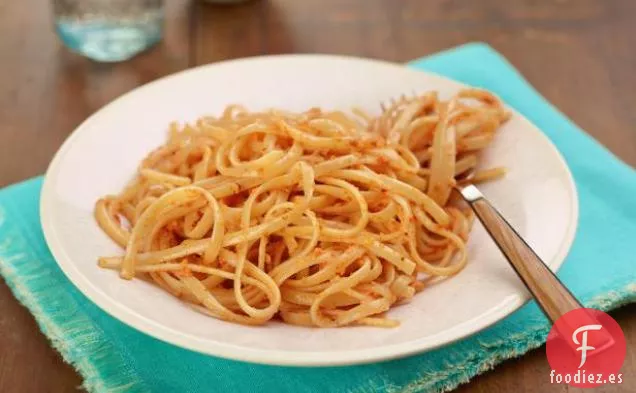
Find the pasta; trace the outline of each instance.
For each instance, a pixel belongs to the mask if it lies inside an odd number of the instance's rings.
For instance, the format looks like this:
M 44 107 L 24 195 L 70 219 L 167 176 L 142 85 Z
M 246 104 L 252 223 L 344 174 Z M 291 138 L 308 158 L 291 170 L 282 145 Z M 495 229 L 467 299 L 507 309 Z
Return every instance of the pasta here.
M 296 325 L 330 327 L 357 324 L 390 327 L 399 324 L 385 315 L 392 306 L 406 302 L 433 280 L 457 274 L 467 263 L 466 244 L 473 220 L 470 210 L 453 199 L 451 191 L 458 177 L 476 170 L 479 151 L 487 147 L 509 115 L 498 99 L 488 92 L 468 88 L 445 102 L 432 92 L 391 102 L 377 118 L 355 109 L 352 114 L 313 108 L 300 114 L 277 110 L 253 113 L 239 106 L 230 106 L 218 117 L 203 117 L 193 124 L 171 125 L 167 143 L 150 153 L 141 163 L 136 177 L 120 194 L 107 196 L 97 201 L 94 214 L 101 229 L 126 251 L 123 256 L 100 257 L 99 266 L 118 270 L 122 279 L 140 278 L 154 283 L 200 312 L 231 322 L 250 325 L 261 325 L 274 318 Z M 497 168 L 475 173 L 475 179 L 488 180 L 501 176 L 504 171 Z

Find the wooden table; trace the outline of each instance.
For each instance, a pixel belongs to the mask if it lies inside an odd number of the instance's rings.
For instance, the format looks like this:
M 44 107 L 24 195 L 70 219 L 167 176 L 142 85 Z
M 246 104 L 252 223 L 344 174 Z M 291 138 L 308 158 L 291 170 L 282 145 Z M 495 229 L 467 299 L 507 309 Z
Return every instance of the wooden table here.
M 97 64 L 70 53 L 61 47 L 52 29 L 49 0 L 24 0 L 0 2 L 0 186 L 42 174 L 55 151 L 74 128 L 89 115 L 114 98 L 142 84 L 185 68 L 226 59 L 253 55 L 298 52 L 318 52 L 356 55 L 402 62 L 470 41 L 488 42 L 507 57 L 547 98 L 616 154 L 632 165 L 636 165 L 636 0 L 483 0 L 477 1 L 443 0 L 259 0 L 240 6 L 207 6 L 196 1 L 168 0 L 165 40 L 160 45 L 130 61 L 115 65 Z M 32 317 L 13 297 L 4 283 L 0 283 L 0 392 L 73 392 L 82 381 L 71 367 L 65 364 L 39 331 Z M 509 361 L 460 388 L 460 392 L 573 392 L 578 390 L 549 384 L 549 368 L 542 348 L 515 360 Z M 599 392 L 636 392 L 636 305 L 631 305 L 613 313 L 625 331 L 630 347 L 624 367 L 625 384 L 600 388 Z

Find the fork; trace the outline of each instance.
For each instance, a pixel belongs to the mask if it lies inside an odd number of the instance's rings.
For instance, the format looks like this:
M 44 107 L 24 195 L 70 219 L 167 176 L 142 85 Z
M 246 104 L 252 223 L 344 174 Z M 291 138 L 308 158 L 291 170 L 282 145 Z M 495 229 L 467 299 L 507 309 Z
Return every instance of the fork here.
M 526 242 L 485 197 L 475 185 L 469 183 L 471 173 L 456 184 L 455 189 L 468 204 L 475 213 L 477 217 L 522 281 L 536 300 L 542 310 L 549 320 L 553 323 L 564 314 L 572 310 L 584 307 Z
M 468 183 L 474 173 L 470 172 L 458 180 L 454 188 L 474 211 L 477 217 L 534 298 L 545 315 L 556 328 L 558 335 L 551 339 L 566 338 L 567 345 L 574 351 L 581 351 L 576 346 L 577 342 L 569 338 L 578 326 L 599 324 L 599 320 L 587 310 L 583 306 L 526 242 L 492 205 L 475 185 Z M 609 332 L 604 329 L 597 333 L 595 351 L 590 356 L 596 356 L 614 345 L 616 341 Z M 575 309 L 582 309 L 586 312 L 577 315 L 578 325 L 572 326 L 572 318 L 561 325 L 555 323 L 563 315 Z

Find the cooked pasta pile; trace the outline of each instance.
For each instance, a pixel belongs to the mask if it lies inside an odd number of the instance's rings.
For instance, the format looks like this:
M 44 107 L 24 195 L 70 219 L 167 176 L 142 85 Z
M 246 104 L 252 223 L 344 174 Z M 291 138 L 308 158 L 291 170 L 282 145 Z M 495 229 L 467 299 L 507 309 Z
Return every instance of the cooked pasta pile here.
M 472 222 L 472 212 L 453 201 L 451 191 L 459 175 L 476 169 L 479 151 L 486 147 L 509 116 L 498 99 L 484 90 L 464 90 L 448 101 L 440 100 L 435 92 L 395 101 L 375 119 L 355 109 L 351 115 L 314 108 L 300 114 L 281 111 L 251 112 L 239 106 L 229 106 L 220 117 L 205 117 L 185 126 L 172 125 L 167 143 L 149 154 L 139 166 L 137 177 L 119 194 L 101 198 L 95 206 L 95 216 L 102 229 L 125 250 L 125 255 L 99 258 L 99 266 L 119 270 L 122 279 L 145 278 L 202 312 L 227 321 L 251 325 L 263 324 L 274 318 L 296 325 L 332 327 L 354 324 L 394 327 L 397 323 L 384 315 L 392 306 L 410 299 L 433 278 L 450 276 L 460 271 L 467 262 L 466 245 Z M 501 176 L 502 169 L 475 172 L 474 179 L 483 180 Z

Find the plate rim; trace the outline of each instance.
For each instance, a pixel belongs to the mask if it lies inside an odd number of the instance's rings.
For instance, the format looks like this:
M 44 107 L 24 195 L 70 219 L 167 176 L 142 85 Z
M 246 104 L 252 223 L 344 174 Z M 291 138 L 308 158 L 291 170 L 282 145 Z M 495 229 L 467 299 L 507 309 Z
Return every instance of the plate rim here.
M 339 351 L 297 352 L 285 350 L 251 349 L 238 346 L 212 342 L 174 330 L 128 309 L 101 292 L 78 270 L 57 239 L 52 218 L 53 185 L 59 172 L 59 166 L 66 152 L 71 148 L 83 129 L 87 127 L 107 111 L 143 90 L 171 79 L 182 77 L 188 74 L 202 72 L 223 65 L 242 62 L 258 62 L 263 60 L 304 58 L 317 61 L 330 60 L 341 60 L 371 63 L 403 69 L 409 69 L 403 64 L 352 56 L 320 54 L 284 54 L 247 57 L 203 65 L 170 74 L 135 88 L 112 100 L 94 112 L 71 132 L 54 155 L 46 171 L 40 195 L 40 221 L 46 242 L 55 262 L 72 284 L 91 302 L 107 314 L 133 329 L 166 343 L 207 355 L 252 363 L 285 366 L 340 366 L 370 363 L 405 357 L 429 351 L 475 335 L 511 314 L 530 300 L 530 295 L 526 290 L 523 295 L 515 297 L 479 316 L 476 324 L 471 320 L 463 322 L 441 333 L 442 337 L 437 342 L 429 343 L 430 339 L 419 345 L 415 341 L 372 348 Z M 547 136 L 537 126 L 515 109 L 508 107 L 540 137 L 559 163 L 559 168 L 568 184 L 568 192 L 571 200 L 568 227 L 557 252 L 548 264 L 555 273 L 562 266 L 573 244 L 579 220 L 579 197 L 572 173 L 561 153 Z M 470 85 L 427 70 L 414 70 L 434 78 L 466 86 Z

